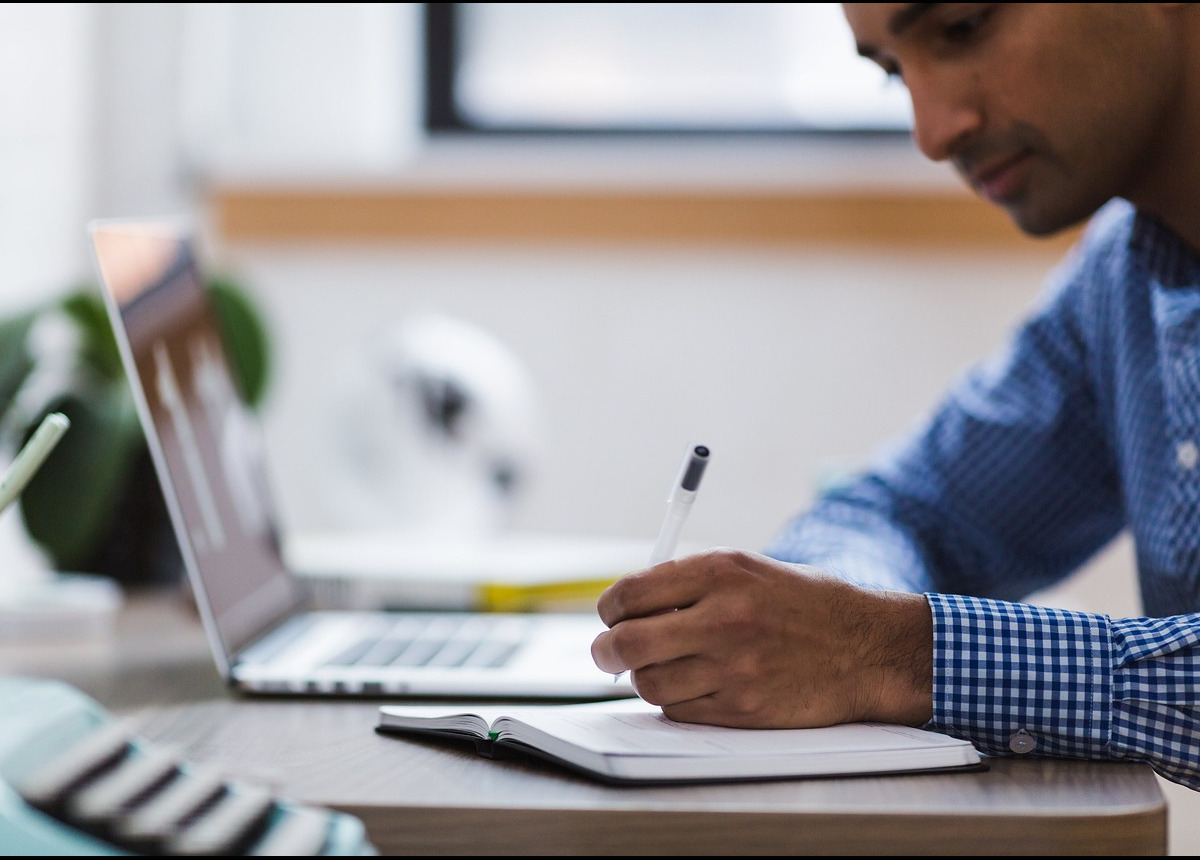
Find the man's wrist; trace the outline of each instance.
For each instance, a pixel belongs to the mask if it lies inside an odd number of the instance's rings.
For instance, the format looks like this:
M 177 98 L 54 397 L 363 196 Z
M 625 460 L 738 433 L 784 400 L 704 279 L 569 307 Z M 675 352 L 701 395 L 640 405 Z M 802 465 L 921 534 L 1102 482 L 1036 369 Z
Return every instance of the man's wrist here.
M 880 592 L 881 610 L 878 617 L 878 666 L 881 671 L 876 715 L 872 719 L 906 725 L 921 726 L 929 722 L 933 715 L 933 620 L 930 605 L 924 595 L 895 592 Z

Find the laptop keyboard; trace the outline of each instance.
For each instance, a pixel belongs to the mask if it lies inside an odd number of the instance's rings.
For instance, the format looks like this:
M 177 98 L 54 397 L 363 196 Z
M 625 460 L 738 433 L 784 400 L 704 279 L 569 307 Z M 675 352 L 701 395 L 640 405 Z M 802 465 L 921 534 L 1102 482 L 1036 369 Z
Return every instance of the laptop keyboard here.
M 428 618 L 406 617 L 395 622 L 388 628 L 365 635 L 326 662 L 326 666 L 380 666 L 501 668 L 510 661 L 522 643 L 521 633 L 510 622 L 502 625 L 489 618 L 470 615 L 459 618 L 436 615 Z

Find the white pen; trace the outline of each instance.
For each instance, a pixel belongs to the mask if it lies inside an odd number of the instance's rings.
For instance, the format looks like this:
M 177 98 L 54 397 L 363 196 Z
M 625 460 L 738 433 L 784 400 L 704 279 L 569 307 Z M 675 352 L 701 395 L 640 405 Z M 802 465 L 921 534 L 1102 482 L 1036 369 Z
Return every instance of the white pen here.
M 676 552 L 679 536 L 696 496 L 709 456 L 709 449 L 702 445 L 696 445 L 687 451 L 667 503 L 667 512 L 657 540 L 649 559 L 649 566 L 653 566 L 673 558 Z
M 51 413 L 46 415 L 32 436 L 21 449 L 0 481 L 0 512 L 7 508 L 20 494 L 44 462 L 70 425 L 69 419 L 61 413 Z
M 667 512 L 649 559 L 651 567 L 673 558 L 676 552 L 680 533 L 697 494 L 701 478 L 707 465 L 710 453 L 708 447 L 696 444 L 687 451 L 667 501 Z M 625 672 L 614 674 L 614 683 L 620 679 Z

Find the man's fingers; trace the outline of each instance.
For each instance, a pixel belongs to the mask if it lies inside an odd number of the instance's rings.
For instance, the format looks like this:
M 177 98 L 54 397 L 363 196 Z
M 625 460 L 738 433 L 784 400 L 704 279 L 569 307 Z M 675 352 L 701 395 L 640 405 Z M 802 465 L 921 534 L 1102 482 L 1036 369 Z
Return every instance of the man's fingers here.
M 640 697 L 651 703 L 666 707 L 697 699 L 710 697 L 718 692 L 721 686 L 721 669 L 710 660 L 694 655 L 663 662 L 650 664 L 634 670 L 630 676 L 635 689 Z
M 637 669 L 655 663 L 678 659 L 693 654 L 692 635 L 688 634 L 688 619 L 681 612 L 668 611 L 645 617 L 634 617 L 616 623 L 610 630 L 600 633 L 593 642 L 591 649 L 593 660 L 601 670 L 612 673 Z
M 704 585 L 698 572 L 695 560 L 686 558 L 668 561 L 650 568 L 625 575 L 602 593 L 597 602 L 597 610 L 602 621 L 609 627 L 628 619 L 654 615 L 688 606 L 696 602 L 704 594 Z

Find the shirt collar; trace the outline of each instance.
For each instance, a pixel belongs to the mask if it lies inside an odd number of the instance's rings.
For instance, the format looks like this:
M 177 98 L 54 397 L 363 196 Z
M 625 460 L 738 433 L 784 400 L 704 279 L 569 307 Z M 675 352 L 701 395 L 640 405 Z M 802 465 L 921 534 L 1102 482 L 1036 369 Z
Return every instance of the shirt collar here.
M 1142 260 L 1147 269 L 1164 288 L 1200 286 L 1200 256 L 1177 234 L 1150 215 L 1138 210 L 1132 228 L 1129 244 L 1131 251 Z

